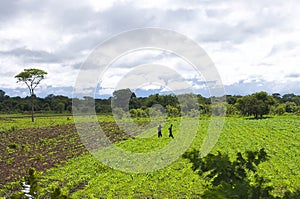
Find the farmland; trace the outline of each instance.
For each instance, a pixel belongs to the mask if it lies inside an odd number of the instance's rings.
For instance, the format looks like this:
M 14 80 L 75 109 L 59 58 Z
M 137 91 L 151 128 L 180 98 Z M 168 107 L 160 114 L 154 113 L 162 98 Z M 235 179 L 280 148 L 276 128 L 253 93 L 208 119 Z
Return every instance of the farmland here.
M 47 197 L 52 187 L 58 186 L 62 187 L 62 191 L 75 198 L 125 198 L 129 197 L 136 198 L 167 198 L 200 197 L 204 190 L 205 181 L 191 169 L 192 164 L 186 159 L 180 158 L 164 168 L 155 171 L 143 173 L 126 173 L 106 166 L 100 162 L 88 152 L 82 143 L 74 125 L 72 116 L 59 116 L 37 117 L 35 123 L 28 123 L 29 118 L 2 116 L 0 124 L 1 132 L 1 143 L 0 147 L 1 155 L 0 163 L 1 167 L 0 196 L 9 197 L 13 192 L 20 190 L 18 182 L 25 175 L 29 167 L 34 167 L 39 171 L 43 171 L 39 175 L 42 198 Z M 280 196 L 287 190 L 295 191 L 300 189 L 300 120 L 299 116 L 277 116 L 258 120 L 241 117 L 229 117 L 225 120 L 223 131 L 217 143 L 211 153 L 215 154 L 219 151 L 232 157 L 238 152 L 243 152 L 247 150 L 256 150 L 264 148 L 269 156 L 269 160 L 259 165 L 258 173 L 270 180 L 269 185 L 274 186 L 273 195 Z M 163 138 L 158 141 L 155 125 L 151 126 L 142 135 L 139 129 L 134 129 L 141 137 L 133 137 L 123 133 L 110 116 L 98 116 L 99 122 L 108 138 L 118 147 L 130 151 L 142 153 L 163 148 L 173 140 L 167 137 L 167 128 L 171 122 L 174 126 L 175 140 L 181 121 L 174 119 L 167 120 L 163 126 Z M 199 149 L 209 125 L 210 120 L 204 117 L 199 121 L 192 117 L 182 129 L 188 133 L 194 124 L 199 122 L 199 127 L 190 148 Z M 141 119 L 138 126 L 149 124 L 146 120 Z

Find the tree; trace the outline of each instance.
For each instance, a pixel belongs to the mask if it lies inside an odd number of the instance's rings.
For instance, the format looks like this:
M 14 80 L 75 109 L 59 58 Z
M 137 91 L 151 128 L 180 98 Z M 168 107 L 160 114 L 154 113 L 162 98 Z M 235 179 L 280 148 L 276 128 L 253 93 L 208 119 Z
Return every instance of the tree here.
M 166 111 L 169 117 L 179 117 L 181 113 L 180 114 L 180 110 L 176 107 L 169 105 L 166 106 Z
M 55 109 L 57 113 L 63 113 L 63 112 L 65 109 L 65 104 L 61 102 L 60 102 L 57 104 L 56 105 Z
M 32 69 L 23 69 L 25 70 L 14 77 L 18 79 L 17 83 L 18 82 L 24 82 L 28 88 L 30 92 L 31 102 L 31 113 L 32 122 L 34 122 L 34 95 L 35 97 L 34 91 L 35 89 L 44 78 L 47 73 L 48 72 L 43 71 L 43 70 L 31 68 Z
M 296 95 L 292 93 L 290 94 L 286 94 L 282 96 L 283 103 L 284 102 L 293 102 L 295 97 L 296 97 Z
M 226 115 L 237 115 L 238 114 L 238 110 L 237 110 L 236 106 L 232 105 L 234 104 L 229 104 L 229 102 L 226 106 Z
M 128 87 L 127 89 L 123 89 L 117 90 L 113 92 L 112 104 L 114 108 L 120 108 L 124 110 L 124 111 L 128 111 L 129 107 L 129 103 L 130 99 L 135 98 L 136 96 L 134 92 L 132 92 Z
M 295 102 L 286 102 L 285 105 L 285 110 L 287 113 L 291 113 L 295 112 L 297 106 Z
M 286 111 L 286 105 L 284 104 L 279 104 L 279 105 L 273 108 L 273 113 L 279 115 L 281 115 L 285 113 Z
M 242 96 L 237 95 L 231 96 L 233 95 L 226 95 L 226 100 L 228 104 L 230 104 L 234 105 L 237 101 L 237 99 L 241 98 Z
M 269 96 L 266 92 L 259 92 L 251 95 L 248 95 L 238 99 L 237 102 L 236 106 L 238 110 L 243 114 L 241 115 L 246 115 L 251 116 L 249 115 L 254 115 L 255 118 L 258 118 L 259 115 L 261 119 L 263 115 L 268 114 L 270 110 L 270 106 L 274 104 L 275 102 L 273 96 Z
M 181 109 L 184 114 L 188 114 L 191 110 L 199 110 L 199 106 L 197 96 L 195 94 L 191 93 L 187 94 L 182 94 L 177 96 L 178 100 L 180 104 Z
M 2 101 L 5 97 L 5 92 L 2 90 L 0 90 L 0 101 Z
M 281 94 L 279 93 L 273 93 L 272 95 L 275 100 L 279 103 L 283 103 L 282 102 Z

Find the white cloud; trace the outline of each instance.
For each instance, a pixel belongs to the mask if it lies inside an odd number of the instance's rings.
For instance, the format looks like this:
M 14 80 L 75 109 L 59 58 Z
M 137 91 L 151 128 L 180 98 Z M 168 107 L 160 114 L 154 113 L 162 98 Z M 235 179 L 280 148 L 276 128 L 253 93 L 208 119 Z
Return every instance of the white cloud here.
M 239 85 L 252 92 L 258 82 L 271 82 L 270 84 L 264 84 L 262 89 L 272 91 L 272 82 L 280 82 L 283 86 L 279 88 L 284 91 L 284 86 L 291 90 L 296 81 L 300 83 L 300 78 L 294 74 L 299 74 L 300 30 L 298 25 L 300 18 L 300 3 L 296 0 L 237 1 L 233 0 L 223 1 L 192 1 L 169 0 L 149 1 L 121 0 L 101 1 L 93 0 L 74 2 L 69 0 L 61 1 L 31 1 L 0 1 L 0 65 L 1 89 L 16 89 L 22 87 L 15 82 L 14 75 L 29 67 L 37 67 L 45 70 L 49 73 L 43 87 L 51 86 L 56 89 L 74 86 L 80 65 L 98 44 L 116 34 L 133 28 L 158 27 L 174 30 L 186 35 L 197 42 L 208 54 L 214 62 L 226 87 Z M 106 94 L 112 91 L 113 84 L 119 81 L 121 77 L 130 71 L 130 67 L 151 63 L 169 66 L 185 78 L 194 82 L 205 79 L 199 75 L 195 75 L 192 69 L 178 57 L 165 53 L 148 52 L 141 54 L 135 53 L 136 57 L 125 57 L 112 69 L 105 76 L 103 80 L 103 90 Z M 47 89 L 40 89 L 41 95 L 47 95 Z M 194 84 L 195 87 L 202 88 L 201 84 Z M 148 85 L 145 90 L 152 86 Z

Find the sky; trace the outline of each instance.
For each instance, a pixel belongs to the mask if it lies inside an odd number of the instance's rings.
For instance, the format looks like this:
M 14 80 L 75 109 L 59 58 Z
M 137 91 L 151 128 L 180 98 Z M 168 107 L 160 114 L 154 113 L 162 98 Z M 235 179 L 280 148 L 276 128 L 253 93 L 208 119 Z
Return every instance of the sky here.
M 37 88 L 35 92 L 39 97 L 44 97 L 50 94 L 72 96 L 76 83 L 84 65 L 97 47 L 107 40 L 127 31 L 152 27 L 174 31 L 194 41 L 203 49 L 214 64 L 225 90 L 225 94 L 238 95 L 244 95 L 262 91 L 285 94 L 290 93 L 300 94 L 300 29 L 300 2 L 296 0 L 255 0 L 251 1 L 235 0 L 214 1 L 204 0 L 188 0 L 184 1 L 174 0 L 127 0 L 123 1 L 111 0 L 95 0 L 79 1 L 62 0 L 58 1 L 16 0 L 0 0 L 0 89 L 5 91 L 8 96 L 27 96 L 29 92 L 25 85 L 16 82 L 15 75 L 27 68 L 39 68 L 49 73 Z M 139 80 L 139 85 L 134 85 L 138 95 L 147 95 L 153 92 L 175 91 L 177 82 L 173 79 L 168 79 L 168 69 L 164 70 L 164 81 L 157 80 L 147 84 L 147 79 L 141 79 L 140 67 L 147 66 L 148 74 L 159 75 L 151 72 L 153 68 L 168 67 L 183 78 L 176 81 L 186 81 L 195 92 L 205 95 L 210 95 L 204 85 L 209 81 L 194 70 L 191 65 L 176 54 L 162 50 L 142 49 L 121 56 L 110 65 L 94 87 L 97 96 L 108 97 L 122 83 L 122 79 L 127 78 L 129 74 Z M 132 37 L 129 42 L 133 42 L 136 38 Z

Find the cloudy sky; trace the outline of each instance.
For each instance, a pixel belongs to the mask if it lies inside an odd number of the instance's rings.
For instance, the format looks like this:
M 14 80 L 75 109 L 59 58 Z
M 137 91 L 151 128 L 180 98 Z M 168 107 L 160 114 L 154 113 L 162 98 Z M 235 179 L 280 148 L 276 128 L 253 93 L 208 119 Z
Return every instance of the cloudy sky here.
M 233 0 L 220 1 L 194 0 L 181 1 L 177 0 L 163 0 L 115 1 L 101 0 L 73 1 L 65 0 L 55 1 L 19 0 L 0 0 L 0 89 L 5 91 L 9 96 L 26 96 L 28 92 L 24 85 L 16 83 L 14 76 L 26 68 L 34 67 L 42 69 L 48 72 L 47 77 L 36 90 L 37 95 L 43 97 L 49 94 L 72 96 L 74 86 L 83 64 L 98 45 L 116 35 L 126 31 L 148 27 L 155 27 L 175 31 L 195 41 L 207 54 L 214 63 L 222 80 L 226 93 L 231 94 L 248 94 L 259 91 L 266 91 L 271 94 L 277 92 L 282 94 L 289 93 L 300 94 L 300 2 L 296 0 L 255 0 L 251 1 Z M 124 56 L 115 61 L 102 77 L 97 86 L 102 89 L 100 95 L 109 95 L 127 73 L 133 70 L 133 66 L 139 66 L 152 63 L 166 66 L 177 72 L 201 93 L 201 78 L 189 70 L 187 64 L 177 56 L 169 52 L 150 50 L 141 50 Z M 138 86 L 144 95 L 155 89 L 165 90 L 169 85 L 162 83 L 150 85 L 146 83 Z

